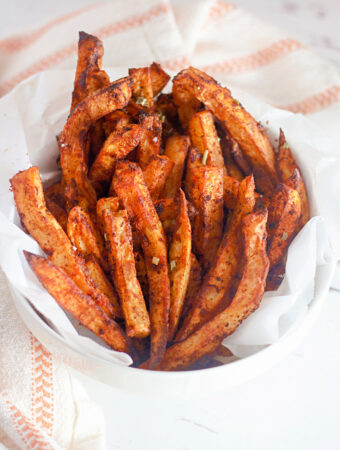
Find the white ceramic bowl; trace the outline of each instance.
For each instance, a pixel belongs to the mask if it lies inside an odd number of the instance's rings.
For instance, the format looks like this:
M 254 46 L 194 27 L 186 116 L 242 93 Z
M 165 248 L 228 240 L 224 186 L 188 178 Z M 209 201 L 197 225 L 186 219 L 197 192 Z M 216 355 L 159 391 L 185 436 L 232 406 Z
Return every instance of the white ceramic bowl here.
M 113 387 L 124 390 L 133 394 L 140 394 L 150 397 L 179 399 L 224 390 L 249 380 L 264 372 L 281 360 L 292 351 L 310 329 L 318 315 L 327 295 L 331 280 L 334 274 L 335 264 L 325 265 L 319 265 L 316 272 L 315 283 L 315 296 L 309 305 L 307 314 L 293 325 L 277 342 L 250 356 L 219 367 L 191 371 L 167 372 L 147 371 L 115 364 L 80 351 L 53 330 L 36 312 L 31 305 L 19 292 L 12 288 L 12 292 L 16 307 L 23 320 L 31 331 L 43 344 L 48 350 L 73 368 Z

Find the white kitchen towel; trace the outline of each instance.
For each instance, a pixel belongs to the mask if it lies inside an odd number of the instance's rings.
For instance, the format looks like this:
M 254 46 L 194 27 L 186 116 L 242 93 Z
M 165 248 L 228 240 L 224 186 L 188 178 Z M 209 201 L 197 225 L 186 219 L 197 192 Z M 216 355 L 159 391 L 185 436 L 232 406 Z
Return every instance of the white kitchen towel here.
M 59 68 L 75 68 L 78 36 L 79 29 L 94 34 L 103 39 L 105 48 L 104 67 L 136 67 L 158 61 L 167 69 L 178 70 L 190 64 L 203 69 L 223 82 L 243 89 L 269 103 L 297 113 L 308 114 L 315 124 L 333 137 L 340 137 L 339 119 L 340 113 L 340 75 L 339 70 L 275 27 L 228 3 L 217 1 L 197 1 L 185 2 L 173 8 L 170 2 L 153 0 L 117 0 L 112 2 L 89 7 L 58 18 L 37 29 L 0 41 L 0 95 L 4 95 L 22 80 L 40 71 Z M 104 447 L 104 429 L 102 416 L 86 396 L 66 367 L 44 349 L 25 327 L 15 310 L 5 281 L 1 277 L 0 306 L 0 441 L 8 448 L 47 448 L 99 449 Z

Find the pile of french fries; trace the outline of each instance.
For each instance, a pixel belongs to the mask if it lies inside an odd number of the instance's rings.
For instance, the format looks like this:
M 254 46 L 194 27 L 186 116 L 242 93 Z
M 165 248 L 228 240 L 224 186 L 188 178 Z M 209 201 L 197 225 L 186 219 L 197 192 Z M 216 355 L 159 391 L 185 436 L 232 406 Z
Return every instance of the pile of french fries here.
M 42 185 L 38 166 L 15 174 L 11 180 L 14 197 L 23 228 L 39 243 L 47 258 L 25 252 L 26 259 L 42 284 L 60 305 L 113 349 L 130 354 L 135 366 L 145 369 L 176 370 L 212 367 L 219 364 L 217 356 L 229 353 L 221 344 L 260 304 L 264 291 L 278 288 L 284 275 L 286 254 L 290 243 L 309 218 L 309 208 L 305 184 L 282 131 L 276 153 L 263 129 L 232 95 L 229 90 L 201 71 L 190 66 L 173 77 L 172 93 L 161 93 L 170 79 L 157 62 L 145 68 L 130 69 L 128 76 L 112 82 L 102 68 L 103 44 L 97 37 L 81 32 L 70 114 L 58 140 L 60 153 L 61 179 L 48 187 Z

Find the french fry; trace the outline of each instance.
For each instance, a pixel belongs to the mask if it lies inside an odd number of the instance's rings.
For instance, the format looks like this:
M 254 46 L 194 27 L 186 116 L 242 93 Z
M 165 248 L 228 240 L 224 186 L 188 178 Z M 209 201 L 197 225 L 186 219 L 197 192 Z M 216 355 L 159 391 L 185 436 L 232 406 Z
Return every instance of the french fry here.
M 147 270 L 149 286 L 149 296 L 151 327 L 151 350 L 150 363 L 151 367 L 157 364 L 161 359 L 165 351 L 167 341 L 168 329 L 168 319 L 170 303 L 170 286 L 168 273 L 166 241 L 163 228 L 154 207 L 149 193 L 143 178 L 142 172 L 138 165 L 127 161 L 120 161 L 117 165 L 113 181 L 115 190 L 122 201 L 131 221 L 135 224 L 136 228 L 140 233 L 142 240 L 142 246 Z
M 153 97 L 154 97 L 152 84 L 151 79 L 151 72 L 149 67 L 145 67 L 143 68 L 134 69 L 129 69 L 129 75 L 132 80 L 132 97 L 135 102 L 140 105 L 144 107 L 151 112 L 153 109 L 153 103 L 154 105 Z
M 173 84 L 172 90 L 173 98 L 174 102 L 177 107 L 178 114 L 183 130 L 186 131 L 188 130 L 190 120 L 195 113 L 198 112 L 202 105 L 200 101 L 186 89 L 183 89 L 179 83 L 175 83 L 177 84 Z
M 285 272 L 285 258 L 283 258 L 280 262 L 271 268 L 270 269 L 267 277 L 265 290 L 268 291 L 274 291 L 278 289 L 283 280 Z
M 70 112 L 83 100 L 90 94 L 106 86 L 110 83 L 110 79 L 105 71 L 101 70 L 102 63 L 102 59 L 104 52 L 102 41 L 96 37 L 81 31 L 79 32 L 78 53 L 78 59 L 73 91 L 71 108 Z
M 87 271 L 83 260 L 74 249 L 68 237 L 51 213 L 46 208 L 42 186 L 38 167 L 32 167 L 24 171 L 17 173 L 11 180 L 11 184 L 17 209 L 22 223 L 25 228 L 28 232 L 37 242 L 52 262 L 64 270 L 86 294 L 90 295 L 93 299 L 102 309 L 106 313 L 111 316 L 115 316 L 115 312 L 109 300 L 104 294 L 100 292 L 87 275 Z
M 226 175 L 224 175 L 223 182 L 223 187 L 224 195 L 223 193 L 224 202 L 224 206 L 229 209 L 233 209 L 235 208 L 237 203 L 238 191 L 240 183 L 237 179 L 231 177 Z
M 133 337 L 144 338 L 150 334 L 150 321 L 140 285 L 136 275 L 135 261 L 133 252 L 132 241 L 132 234 L 126 209 L 112 214 L 109 210 L 104 210 L 103 216 L 104 220 L 104 227 L 109 258 L 114 281 L 115 285 L 120 297 L 126 324 L 126 332 L 129 337 Z
M 173 99 L 173 95 L 170 93 L 166 94 L 162 94 L 158 96 L 155 105 L 155 109 L 159 114 L 162 122 L 164 123 L 165 119 L 167 119 L 171 124 L 175 124 L 178 120 L 178 117 L 176 105 L 174 103 Z
M 193 115 L 189 123 L 189 131 L 192 144 L 195 147 L 200 151 L 204 160 L 207 165 L 212 166 L 221 167 L 226 172 L 222 152 L 217 133 L 215 128 L 213 116 L 211 112 L 207 110 L 203 110 Z
M 144 257 L 141 250 L 134 251 L 134 252 L 136 271 L 137 277 L 141 287 L 145 301 L 148 302 L 148 296 L 149 288 L 147 276 L 147 272 Z
M 188 92 L 192 96 L 199 101 L 203 102 L 208 109 L 216 116 L 225 128 L 227 128 L 231 135 L 239 144 L 252 167 L 257 187 L 260 192 L 269 195 L 278 182 L 275 164 L 275 154 L 267 136 L 262 131 L 255 119 L 232 97 L 230 91 L 226 88 L 221 87 L 214 79 L 197 69 L 191 67 L 183 70 L 174 78 L 173 85 L 173 93 L 177 90 Z
M 202 274 L 202 269 L 195 255 L 192 252 L 191 255 L 190 272 L 186 295 L 185 297 L 182 314 L 182 318 L 186 317 L 191 308 L 194 301 L 197 295 L 202 284 L 203 277 Z
M 86 212 L 93 213 L 95 209 L 97 197 L 96 193 L 87 176 L 88 169 L 85 159 L 84 151 L 86 144 L 84 137 L 90 126 L 97 120 L 116 109 L 121 109 L 126 105 L 131 96 L 130 79 L 125 78 L 112 83 L 107 87 L 92 94 L 74 108 L 65 125 L 60 140 L 62 178 L 64 193 L 68 208 L 78 205 Z
M 174 135 L 167 139 L 165 149 L 164 155 L 168 157 L 175 164 L 171 171 L 165 183 L 164 188 L 161 195 L 162 198 L 168 198 L 175 197 L 180 189 L 184 168 L 185 161 L 190 143 L 189 137 L 182 135 Z
M 153 62 L 150 67 L 150 74 L 153 93 L 154 97 L 158 95 L 163 89 L 169 81 L 170 80 L 170 76 L 164 71 L 158 63 L 154 62 Z
M 45 189 L 44 188 L 44 193 L 45 201 L 47 208 L 52 214 L 56 219 L 65 232 L 67 229 L 67 215 L 65 207 L 65 200 L 61 193 L 61 186 L 60 182 L 57 182 Z
M 202 167 L 203 166 L 202 159 L 202 155 L 200 151 L 194 147 L 191 147 L 188 154 L 186 167 L 185 182 L 185 193 L 187 197 L 191 200 L 192 182 L 192 170 L 198 167 Z
M 266 226 L 267 212 L 264 210 L 247 216 L 243 220 L 242 232 L 243 236 L 245 261 L 243 273 L 238 289 L 230 305 L 225 308 L 186 339 L 171 346 L 166 352 L 161 362 L 156 366 L 156 370 L 181 370 L 205 355 L 212 354 L 219 346 L 222 340 L 234 332 L 243 320 L 249 316 L 260 304 L 263 295 L 269 264 L 266 252 Z
M 115 164 L 119 159 L 123 159 L 129 153 L 138 145 L 141 139 L 143 130 L 139 125 L 134 124 L 118 130 L 109 135 L 89 171 L 89 178 L 100 193 L 105 189 L 111 180 L 114 170 Z
M 166 199 L 162 199 L 155 202 L 155 209 L 161 221 L 166 236 L 170 236 L 173 231 L 175 225 L 175 221 L 177 216 L 178 210 L 179 205 L 178 204 L 177 198 L 168 198 Z
M 103 234 L 104 234 L 104 223 L 103 214 L 105 209 L 107 209 L 111 212 L 113 213 L 117 212 L 120 208 L 120 201 L 119 197 L 103 197 L 97 201 L 96 208 L 96 215 L 97 223 L 99 226 Z
M 191 198 L 194 205 L 198 212 L 197 216 L 195 217 L 193 231 L 193 247 L 195 252 L 206 271 L 210 266 L 214 258 L 222 237 L 223 221 L 223 168 L 203 166 L 191 170 Z
M 97 259 L 104 270 L 108 272 L 107 254 L 106 253 L 104 242 L 100 233 L 93 223 L 89 215 L 82 210 L 79 206 L 76 206 L 70 210 L 67 222 L 67 233 L 72 243 L 84 257 L 93 254 Z
M 268 256 L 271 267 L 272 267 L 279 263 L 286 253 L 287 250 L 290 243 L 295 236 L 299 228 L 299 224 L 301 213 L 301 204 L 299 195 L 297 191 L 282 183 L 277 188 L 271 199 L 268 210 Z
M 143 173 L 145 182 L 149 190 L 151 197 L 154 203 L 158 199 L 163 189 L 170 174 L 171 174 L 175 164 L 170 158 L 165 155 L 164 156 L 158 155 L 152 155 Z
M 252 171 L 252 170 L 242 151 L 242 150 L 239 145 L 235 140 L 233 140 L 231 148 L 231 153 L 233 158 L 235 162 L 239 167 L 245 176 L 251 175 Z
M 128 126 L 131 122 L 131 120 L 129 115 L 126 111 L 120 110 L 116 110 L 104 116 L 103 128 L 105 135 L 106 139 L 112 132 L 119 130 Z
M 127 353 L 136 359 L 136 354 L 131 340 L 125 334 L 118 324 L 102 311 L 90 296 L 86 295 L 62 269 L 58 267 L 50 261 L 40 256 L 24 251 L 25 256 L 29 264 L 42 284 L 61 307 L 73 315 L 80 323 L 86 327 L 114 349 L 118 351 Z
M 191 227 L 184 193 L 181 189 L 179 195 L 180 201 L 179 210 L 174 233 L 171 241 L 169 245 L 169 260 L 170 270 L 169 274 L 170 282 L 170 302 L 169 324 L 168 341 L 171 342 L 174 337 L 177 330 L 184 302 L 189 280 L 191 260 Z
M 118 299 L 117 295 L 113 287 L 95 256 L 93 254 L 85 256 L 85 264 L 88 270 L 89 275 L 95 283 L 101 292 L 105 294 L 109 300 L 115 311 L 115 317 L 120 319 L 123 318 L 123 313 L 120 305 Z
M 308 197 L 306 188 L 302 177 L 297 164 L 293 156 L 284 134 L 280 129 L 279 148 L 277 155 L 277 170 L 281 181 L 289 185 L 288 181 L 292 176 L 296 179 L 292 182 L 297 185 L 294 187 L 297 191 L 299 195 L 301 204 L 301 214 L 300 227 L 302 228 L 308 221 L 310 217 L 310 211 Z M 299 171 L 295 175 L 294 172 Z
M 242 249 L 239 243 L 239 239 L 240 227 L 245 216 L 252 212 L 255 204 L 254 187 L 254 181 L 252 177 L 247 177 L 240 183 L 237 204 L 232 214 L 231 218 L 217 252 L 214 262 L 209 271 L 205 276 L 200 290 L 196 297 L 191 309 L 184 320 L 183 324 L 176 336 L 176 341 L 183 340 L 213 316 L 216 310 L 222 306 L 225 306 L 230 299 L 229 294 L 235 276 L 239 267 L 239 262 L 242 256 Z
M 152 155 L 158 155 L 161 143 L 162 124 L 157 114 L 142 114 L 140 117 L 140 124 L 143 128 L 143 134 L 137 150 L 137 160 L 142 170 L 145 170 L 146 166 L 150 159 Z
M 240 182 L 244 179 L 244 174 L 240 168 L 236 163 L 233 157 L 233 148 L 235 150 L 238 145 L 236 141 L 227 133 L 222 134 L 220 142 L 228 175 Z

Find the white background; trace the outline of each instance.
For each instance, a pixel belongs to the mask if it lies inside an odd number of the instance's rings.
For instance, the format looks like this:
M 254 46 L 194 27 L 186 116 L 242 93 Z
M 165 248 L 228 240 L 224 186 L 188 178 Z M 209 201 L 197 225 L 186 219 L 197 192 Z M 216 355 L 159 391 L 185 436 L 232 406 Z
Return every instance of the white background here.
M 329 294 L 322 313 L 309 334 L 291 355 L 272 369 L 256 379 L 226 392 L 185 402 L 158 401 L 132 397 L 80 375 L 78 375 L 90 396 L 100 404 L 106 416 L 108 448 L 126 450 L 223 450 L 227 449 L 240 450 L 302 450 L 340 450 L 340 293 L 332 289 Z M 340 65 L 340 0 L 234 0 L 235 4 L 248 8 L 260 16 L 288 30 L 292 36 L 296 37 L 319 53 Z M 0 37 L 17 32 L 49 20 L 55 16 L 96 2 L 96 0 L 59 0 L 55 1 L 39 0 L 0 0 Z M 336 284 L 340 289 L 340 275 Z

